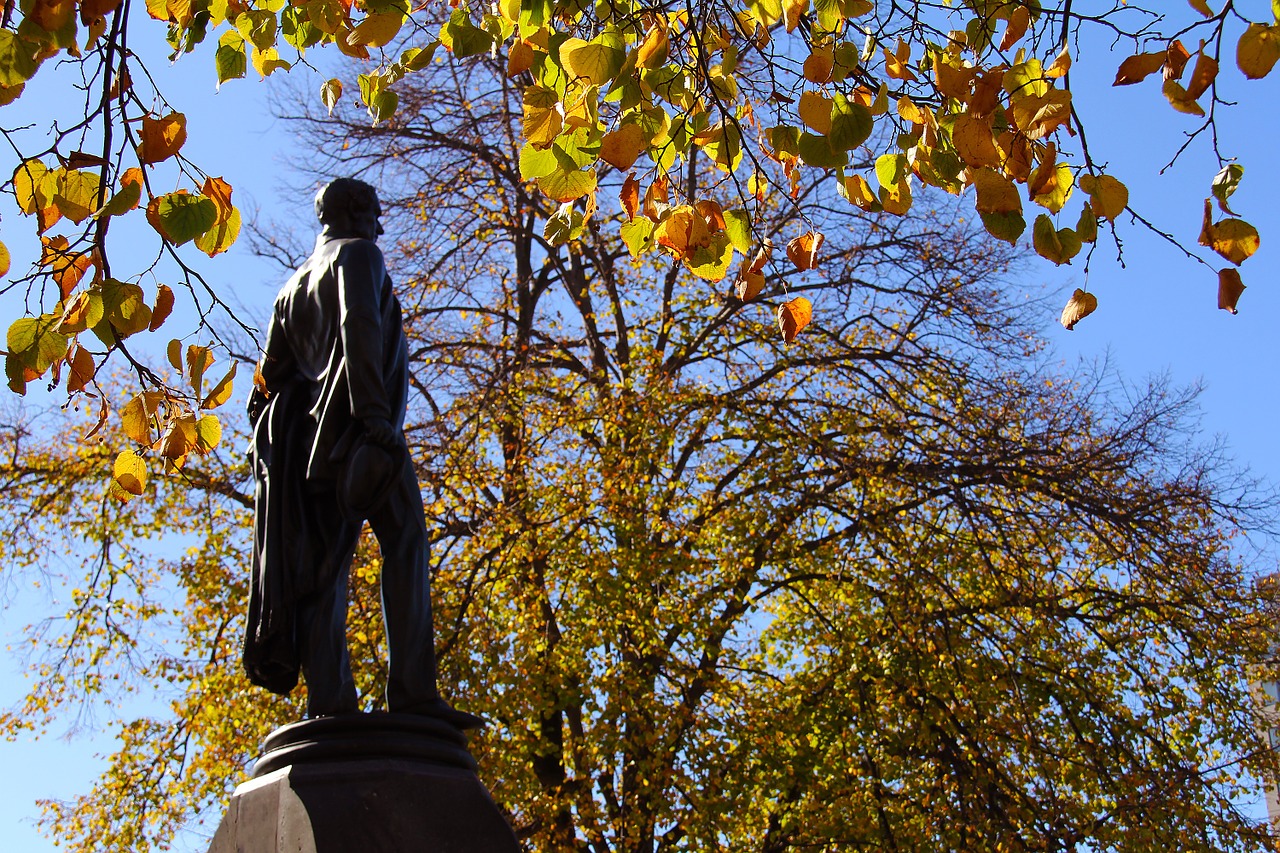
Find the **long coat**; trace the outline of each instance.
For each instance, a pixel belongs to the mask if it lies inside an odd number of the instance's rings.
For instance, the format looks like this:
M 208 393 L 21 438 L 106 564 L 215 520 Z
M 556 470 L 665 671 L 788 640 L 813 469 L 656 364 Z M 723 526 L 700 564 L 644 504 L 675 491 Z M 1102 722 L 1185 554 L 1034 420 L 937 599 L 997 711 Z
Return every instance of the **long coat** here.
M 256 387 L 248 406 L 255 422 L 251 454 L 256 481 L 255 531 L 249 613 L 243 660 L 251 681 L 277 693 L 288 693 L 297 682 L 299 667 L 295 620 L 297 602 L 336 579 L 338 572 L 347 570 L 351 556 L 344 540 L 349 525 L 338 508 L 335 483 L 362 419 L 385 418 L 401 437 L 408 389 L 407 350 L 399 303 L 393 292 L 381 251 L 372 240 L 320 235 L 313 253 L 277 295 L 261 368 L 264 389 Z

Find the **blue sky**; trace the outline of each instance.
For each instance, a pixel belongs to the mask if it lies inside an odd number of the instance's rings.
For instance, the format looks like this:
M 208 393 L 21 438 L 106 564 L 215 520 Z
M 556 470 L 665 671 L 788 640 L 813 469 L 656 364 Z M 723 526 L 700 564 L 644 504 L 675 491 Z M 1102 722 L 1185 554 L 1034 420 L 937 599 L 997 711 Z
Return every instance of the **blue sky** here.
M 1043 336 L 1068 374 L 1104 358 L 1132 383 L 1166 372 L 1176 384 L 1202 383 L 1203 438 L 1222 437 L 1235 460 L 1273 482 L 1280 482 L 1280 459 L 1269 420 L 1276 415 L 1274 373 L 1280 363 L 1280 217 L 1276 212 L 1274 104 L 1280 103 L 1280 72 L 1264 81 L 1245 81 L 1225 62 L 1219 93 L 1241 105 L 1218 111 L 1223 154 L 1237 157 L 1247 170 L 1232 207 L 1261 230 L 1263 248 L 1240 268 L 1247 287 L 1237 317 L 1216 309 L 1216 275 L 1121 216 L 1126 270 L 1115 261 L 1115 246 L 1103 236 L 1086 283 L 1078 260 L 1068 268 L 1035 261 L 1028 266 L 1028 290 L 1049 289 L 1060 306 L 1075 287 L 1086 286 L 1099 297 L 1100 309 L 1069 333 L 1057 324 L 1053 311 L 1043 316 Z M 1200 228 L 1201 206 L 1219 164 L 1204 140 L 1197 140 L 1167 176 L 1158 175 L 1196 121 L 1169 108 L 1156 77 L 1136 86 L 1111 88 L 1115 68 L 1128 52 L 1109 54 L 1109 45 L 1084 43 L 1071 79 L 1094 156 L 1130 186 L 1132 206 L 1192 247 Z M 256 204 L 266 219 L 286 217 L 276 187 L 288 179 L 294 140 L 269 114 L 266 91 L 278 81 L 235 80 L 217 94 L 210 50 L 203 50 L 169 68 L 162 58 L 154 65 L 168 97 L 187 112 L 190 142 L 184 152 L 212 175 L 223 175 L 236 189 L 235 200 L 249 210 Z M 7 850 L 42 853 L 56 849 L 32 829 L 36 797 L 69 797 L 88 788 L 101 764 L 93 755 L 111 751 L 111 741 L 83 730 L 64 740 L 56 729 L 37 742 L 0 743 L 0 764 L 11 771 L 0 776 L 0 827 Z M 250 309 L 266 310 L 280 282 L 276 269 L 252 257 L 244 241 L 214 262 L 195 254 L 200 269 L 214 285 L 231 287 Z M 12 643 L 40 601 L 20 590 L 0 615 L 0 642 Z M 19 103 L 0 112 L 0 124 L 46 123 L 38 81 Z M 17 245 L 29 240 L 29 226 L 6 201 L 0 204 L 0 235 L 15 252 L 15 269 L 25 264 Z M 12 703 L 24 688 L 18 660 L 0 656 L 0 708 Z M 159 23 L 139 20 L 134 41 L 160 38 Z M 1268 13 L 1266 0 L 1238 4 L 1259 18 Z M 300 68 L 308 87 L 317 88 L 320 77 Z M 1206 251 L 1201 254 L 1217 268 L 1224 263 Z

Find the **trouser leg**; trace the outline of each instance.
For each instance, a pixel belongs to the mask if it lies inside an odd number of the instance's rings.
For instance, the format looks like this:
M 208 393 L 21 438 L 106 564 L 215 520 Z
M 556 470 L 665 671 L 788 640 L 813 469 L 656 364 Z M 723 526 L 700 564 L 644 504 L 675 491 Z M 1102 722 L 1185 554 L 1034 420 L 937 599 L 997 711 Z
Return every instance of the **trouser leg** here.
M 342 539 L 351 545 L 339 553 L 346 555 L 337 561 L 333 580 L 299 602 L 297 626 L 301 665 L 308 692 L 308 717 L 313 717 L 356 712 L 358 708 L 357 695 L 351 670 L 346 634 L 347 595 L 349 574 L 356 534 Z
M 430 589 L 429 561 L 425 522 L 417 479 L 411 467 L 407 466 L 395 492 L 370 522 L 382 555 L 381 595 L 389 650 L 387 698 L 388 710 L 395 712 L 412 712 L 425 709 L 438 700 Z

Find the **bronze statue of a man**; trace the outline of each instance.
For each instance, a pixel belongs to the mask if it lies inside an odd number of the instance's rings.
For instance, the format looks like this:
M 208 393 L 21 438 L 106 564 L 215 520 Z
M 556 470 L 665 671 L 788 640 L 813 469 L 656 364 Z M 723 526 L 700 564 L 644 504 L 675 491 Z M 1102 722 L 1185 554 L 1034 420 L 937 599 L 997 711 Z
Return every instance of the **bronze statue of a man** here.
M 320 189 L 314 203 L 322 228 L 314 252 L 277 295 L 261 367 L 264 388 L 255 388 L 248 407 L 255 428 L 251 454 L 257 482 L 253 574 L 243 665 L 252 681 L 274 692 L 289 693 L 301 671 L 308 688 L 308 717 L 357 712 L 358 708 L 345 634 L 348 574 L 363 521 L 368 519 L 382 552 L 381 593 L 389 648 L 388 711 L 449 716 L 451 710 L 437 695 L 426 530 L 419 485 L 408 455 L 403 431 L 408 387 L 407 348 L 399 306 L 378 245 L 380 207 L 374 187 L 355 179 L 337 179 Z

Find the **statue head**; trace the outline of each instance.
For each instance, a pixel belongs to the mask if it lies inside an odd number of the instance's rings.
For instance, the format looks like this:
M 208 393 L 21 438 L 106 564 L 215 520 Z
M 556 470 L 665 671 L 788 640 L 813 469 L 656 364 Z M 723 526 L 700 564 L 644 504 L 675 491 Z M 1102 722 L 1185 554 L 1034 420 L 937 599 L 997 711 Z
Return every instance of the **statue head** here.
M 327 233 L 337 237 L 360 237 L 372 240 L 384 232 L 379 220 L 381 210 L 375 188 L 366 182 L 351 178 L 338 178 L 323 186 L 315 196 L 315 209 L 317 217 Z

